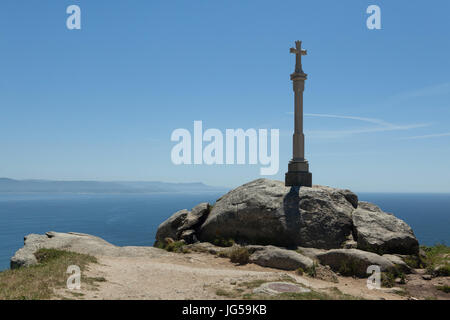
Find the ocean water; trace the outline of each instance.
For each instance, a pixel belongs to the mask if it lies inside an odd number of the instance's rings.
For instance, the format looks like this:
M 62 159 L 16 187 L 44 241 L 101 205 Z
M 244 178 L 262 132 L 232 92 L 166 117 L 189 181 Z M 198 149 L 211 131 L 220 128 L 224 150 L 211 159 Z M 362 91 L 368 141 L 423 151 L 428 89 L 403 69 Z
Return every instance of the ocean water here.
M 155 235 L 158 225 L 176 211 L 185 208 L 189 209 L 201 202 L 207 202 L 214 203 L 223 193 L 211 193 L 156 194 L 0 194 L 0 271 L 9 268 L 9 260 L 19 248 L 23 247 L 23 236 L 32 233 L 44 233 L 48 231 L 68 232 L 72 231 L 96 235 L 116 245 L 152 246 L 154 242 Z M 450 244 L 450 194 L 399 194 L 359 193 L 360 200 L 376 203 L 385 211 L 393 213 L 398 217 L 406 221 L 413 229 L 421 244 L 432 245 L 439 242 Z

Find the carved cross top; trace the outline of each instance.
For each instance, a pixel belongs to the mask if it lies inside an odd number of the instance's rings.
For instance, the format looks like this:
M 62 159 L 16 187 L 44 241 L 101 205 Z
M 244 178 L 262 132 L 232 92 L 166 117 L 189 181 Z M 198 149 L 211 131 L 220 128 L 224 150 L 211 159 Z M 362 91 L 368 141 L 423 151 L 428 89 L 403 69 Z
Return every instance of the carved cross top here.
M 307 50 L 303 50 L 301 47 L 301 41 L 297 41 L 295 42 L 296 46 L 295 48 L 290 48 L 290 53 L 295 53 L 296 55 L 296 61 L 295 72 L 298 73 L 303 73 L 302 66 L 301 58 L 303 55 L 307 55 Z

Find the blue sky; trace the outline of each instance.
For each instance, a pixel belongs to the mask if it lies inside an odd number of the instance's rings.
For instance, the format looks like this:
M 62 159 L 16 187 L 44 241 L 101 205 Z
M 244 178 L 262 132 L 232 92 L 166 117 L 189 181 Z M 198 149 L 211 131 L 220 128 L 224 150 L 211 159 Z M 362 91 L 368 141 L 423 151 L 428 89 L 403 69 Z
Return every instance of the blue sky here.
M 295 57 L 288 52 L 295 40 L 302 40 L 308 54 L 303 60 L 303 69 L 308 75 L 304 98 L 306 151 L 315 184 L 349 188 L 356 191 L 450 192 L 450 18 L 450 3 L 446 1 L 263 1 L 198 1 L 120 1 L 52 0 L 42 1 L 2 0 L 0 7 L 0 176 L 20 179 L 33 178 L 55 179 L 201 181 L 208 184 L 232 187 L 259 177 L 259 165 L 174 166 L 170 159 L 170 152 L 175 143 L 169 140 L 175 128 L 193 129 L 193 120 L 202 120 L 204 128 L 280 128 L 280 171 L 273 178 L 283 180 L 291 154 L 291 135 L 293 128 L 293 95 L 289 74 L 293 71 Z M 82 11 L 82 30 L 66 29 L 66 7 L 78 4 Z M 371 3 L 381 7 L 382 30 L 368 30 L 366 9 Z

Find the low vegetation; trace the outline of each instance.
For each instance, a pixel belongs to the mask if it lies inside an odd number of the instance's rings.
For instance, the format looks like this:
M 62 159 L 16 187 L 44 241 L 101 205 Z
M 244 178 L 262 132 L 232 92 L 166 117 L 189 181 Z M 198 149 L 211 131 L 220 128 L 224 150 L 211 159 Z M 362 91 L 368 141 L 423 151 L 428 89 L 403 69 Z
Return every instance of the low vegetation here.
M 315 261 L 312 266 L 307 268 L 305 271 L 305 273 L 309 276 L 314 278 L 315 276 L 316 278 L 317 272 L 316 267 L 317 269 L 317 264 Z
M 360 274 L 362 272 L 359 270 L 363 269 L 360 262 L 355 260 L 348 260 L 350 261 L 346 261 L 342 262 L 338 270 L 339 273 L 344 276 L 352 276 Z
M 0 272 L 0 300 L 24 300 L 49 299 L 55 297 L 54 289 L 65 288 L 68 277 L 67 270 L 68 266 L 73 265 L 80 267 L 81 273 L 81 286 L 95 286 L 95 282 L 105 281 L 105 278 L 90 278 L 85 276 L 83 271 L 87 270 L 89 264 L 97 263 L 96 257 L 62 250 L 50 249 L 40 249 L 35 255 L 39 263 L 36 265 Z M 80 296 L 75 291 L 74 296 Z
M 230 250 L 229 257 L 231 262 L 240 264 L 241 265 L 247 264 L 249 262 L 250 254 L 247 248 L 243 247 L 235 247 Z
M 167 239 L 163 242 L 161 241 L 156 244 L 156 247 L 165 250 L 169 252 L 180 253 L 188 253 L 190 252 L 188 248 L 186 248 L 186 243 L 183 241 L 175 241 L 171 239 Z
M 235 241 L 234 240 L 230 238 L 231 239 L 227 239 L 220 237 L 217 238 L 213 240 L 213 242 L 214 245 L 222 247 L 232 247 L 235 243 Z
M 438 286 L 437 289 L 446 293 L 450 293 L 450 286 L 446 285 L 441 285 L 443 286 Z
M 428 273 L 434 276 L 450 276 L 450 247 L 443 244 L 437 244 L 431 247 L 421 246 L 426 255 L 425 260 L 426 268 Z

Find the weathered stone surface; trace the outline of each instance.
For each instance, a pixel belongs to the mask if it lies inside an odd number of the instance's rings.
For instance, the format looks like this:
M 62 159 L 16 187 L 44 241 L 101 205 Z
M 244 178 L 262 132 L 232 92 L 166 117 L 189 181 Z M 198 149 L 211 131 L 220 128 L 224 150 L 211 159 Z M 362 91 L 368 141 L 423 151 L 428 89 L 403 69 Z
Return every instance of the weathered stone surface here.
M 382 210 L 376 205 L 375 204 L 364 201 L 359 201 L 357 207 L 358 208 L 374 212 L 382 212 Z
M 395 265 L 398 270 L 403 272 L 406 273 L 411 273 L 412 271 L 411 267 L 408 266 L 402 258 L 397 255 L 387 254 L 383 254 L 382 257 L 387 259 Z
M 179 231 L 182 231 L 190 229 L 194 229 L 198 226 L 203 223 L 210 210 L 210 206 L 209 203 L 204 202 L 206 203 L 201 203 L 193 208 L 192 209 L 187 216 L 184 222 L 179 229 Z
M 318 261 L 318 260 L 317 256 L 322 253 L 326 252 L 326 250 L 324 249 L 311 248 L 303 247 L 297 247 L 297 252 L 312 259 L 314 261 Z
M 197 241 L 196 230 L 205 220 L 210 210 L 210 205 L 207 203 L 201 203 L 196 206 L 189 212 L 186 208 L 175 213 L 168 219 L 159 225 L 156 235 L 156 241 L 159 242 L 165 238 L 169 237 L 175 240 L 185 240 L 188 244 Z
M 166 238 L 178 239 L 179 228 L 183 225 L 189 213 L 190 212 L 186 209 L 175 212 L 171 217 L 160 224 L 157 230 L 156 237 L 156 241 L 162 241 Z
M 224 248 L 217 246 L 216 246 L 208 242 L 196 242 L 198 243 L 188 244 L 186 247 L 190 250 L 197 252 L 207 253 L 212 254 L 216 254 L 224 250 L 222 249 Z
M 317 257 L 321 264 L 330 266 L 334 271 L 339 272 L 345 275 L 354 275 L 360 277 L 367 277 L 367 267 L 371 265 L 378 265 L 382 271 L 387 271 L 392 270 L 395 268 L 394 264 L 387 259 L 377 254 L 356 249 L 334 249 L 318 255 Z
M 217 238 L 231 238 L 239 242 L 251 244 L 269 244 L 288 247 L 300 245 L 305 247 L 328 248 L 340 248 L 352 229 L 352 220 L 351 215 L 354 208 L 350 201 L 355 202 L 356 195 L 352 195 L 350 191 L 319 186 L 295 188 L 285 187 L 284 182 L 264 179 L 258 179 L 234 189 L 217 201 L 205 222 L 200 228 L 198 236 L 201 241 L 213 241 Z
M 190 230 L 185 230 L 181 232 L 180 239 L 185 241 L 185 243 L 193 243 L 197 242 L 196 233 L 195 235 L 195 230 L 189 229 Z
M 277 295 L 283 293 L 306 293 L 311 292 L 311 290 L 307 288 L 305 288 L 299 285 L 288 282 L 270 282 L 262 284 L 260 287 L 254 289 L 252 293 L 258 294 Z
M 46 241 L 49 238 L 45 235 L 31 234 L 24 237 L 24 247 L 18 250 L 15 254 L 10 260 L 10 268 L 13 269 L 33 265 L 37 263 L 37 260 L 33 253 L 35 252 L 44 246 Z
M 397 218 L 394 215 L 381 211 L 377 206 L 365 204 L 355 210 L 352 215 L 354 228 L 354 234 L 359 249 L 380 253 L 414 254 L 418 253 L 419 247 L 418 242 L 411 228 L 403 221 Z
M 118 257 L 123 256 L 127 257 L 138 256 L 160 256 L 166 254 L 166 251 L 151 247 L 118 247 L 111 244 L 100 238 L 91 235 L 79 233 L 66 233 L 48 232 L 44 235 L 31 234 L 25 237 L 24 246 L 16 252 L 10 261 L 11 269 L 33 265 L 37 263 L 34 253 L 42 248 L 66 250 L 96 256 L 113 256 Z
M 296 252 L 292 250 L 288 250 L 279 248 L 272 246 L 266 246 L 264 249 L 255 251 L 250 257 L 249 261 L 264 267 L 269 267 L 278 269 L 289 270 L 295 270 L 299 268 L 305 269 L 309 268 L 313 266 L 313 260 Z

